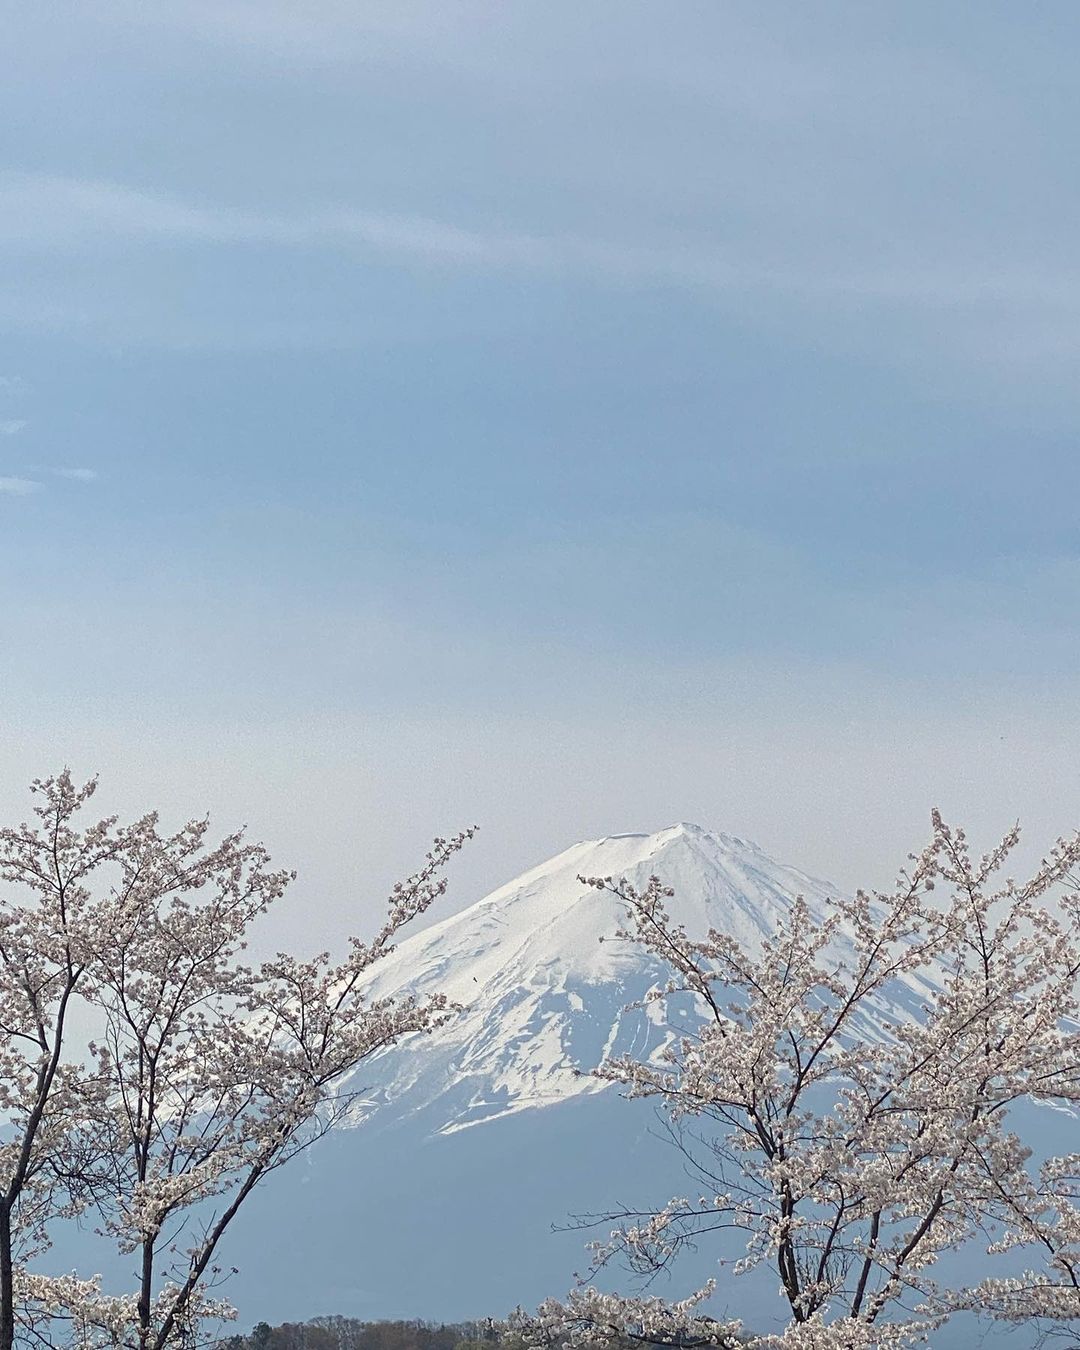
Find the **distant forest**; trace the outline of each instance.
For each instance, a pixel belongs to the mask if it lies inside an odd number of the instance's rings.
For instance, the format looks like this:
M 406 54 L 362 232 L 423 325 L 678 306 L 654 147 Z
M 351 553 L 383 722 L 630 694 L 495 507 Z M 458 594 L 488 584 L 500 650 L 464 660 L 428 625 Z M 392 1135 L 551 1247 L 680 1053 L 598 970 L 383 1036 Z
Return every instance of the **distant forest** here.
M 517 1334 L 504 1332 L 491 1319 L 460 1323 L 440 1323 L 412 1320 L 366 1322 L 342 1316 L 323 1316 L 301 1323 L 285 1323 L 273 1328 L 265 1322 L 258 1323 L 249 1335 L 234 1335 L 217 1342 L 213 1350 L 497 1350 L 523 1350 L 523 1343 Z M 622 1343 L 624 1350 L 640 1350 L 640 1343 L 628 1340 Z M 744 1337 L 726 1343 L 729 1347 L 742 1346 Z M 621 1344 L 613 1339 L 613 1348 Z
M 217 1342 L 217 1350 L 478 1350 L 491 1346 L 501 1339 L 490 1321 L 446 1324 L 412 1320 L 366 1322 L 342 1316 L 321 1316 L 302 1323 L 286 1323 L 273 1327 L 265 1322 L 258 1323 L 248 1335 L 233 1335 Z

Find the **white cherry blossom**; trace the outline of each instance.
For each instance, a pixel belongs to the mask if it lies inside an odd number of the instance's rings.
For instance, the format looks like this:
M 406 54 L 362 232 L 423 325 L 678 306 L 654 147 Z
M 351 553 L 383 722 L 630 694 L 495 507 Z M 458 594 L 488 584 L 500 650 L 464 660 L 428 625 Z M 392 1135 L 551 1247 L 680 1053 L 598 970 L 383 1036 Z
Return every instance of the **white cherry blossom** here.
M 657 1210 L 624 1210 L 598 1218 L 612 1229 L 594 1246 L 590 1279 L 618 1263 L 645 1277 L 675 1264 L 686 1246 L 728 1242 L 717 1258 L 732 1300 L 731 1279 L 753 1268 L 772 1268 L 786 1325 L 776 1334 L 747 1333 L 752 1350 L 894 1350 L 923 1343 L 959 1307 L 1010 1317 L 1080 1317 L 1080 1158 L 1052 1160 L 1040 1169 L 1011 1127 L 1009 1108 L 1024 1099 L 1073 1104 L 1080 1098 L 1080 898 L 1069 890 L 1069 873 L 1080 858 L 1080 839 L 1059 841 L 1024 885 L 999 876 L 1019 837 L 1015 829 L 988 855 L 973 859 L 963 832 L 951 829 L 934 813 L 932 842 L 904 869 L 892 893 L 837 898 L 828 919 L 818 923 L 799 901 L 776 932 L 751 952 L 724 931 L 691 936 L 668 916 L 669 889 L 655 876 L 642 892 L 612 876 L 581 880 L 622 899 L 629 919 L 621 936 L 666 963 L 671 980 L 651 996 L 660 1006 L 692 997 L 701 1016 L 689 1031 L 671 1010 L 680 1032 L 660 1062 L 625 1056 L 605 1062 L 596 1072 L 632 1097 L 657 1097 L 681 1138 L 701 1190 Z M 551 1299 L 531 1322 L 535 1339 L 590 1341 L 621 1334 L 644 1341 L 696 1343 L 701 1331 L 692 1306 L 618 1297 L 584 1286 L 563 1303 Z M 939 1285 L 934 1274 L 941 1254 L 972 1241 L 996 1251 L 1021 1245 L 1039 1259 L 1032 1274 L 964 1290 Z M 900 982 L 921 993 L 922 1013 L 885 1022 L 880 1012 Z M 731 1255 L 731 1234 L 742 1235 L 742 1254 Z
M 473 832 L 436 841 L 421 870 L 393 889 L 385 922 L 371 940 L 353 939 L 343 960 L 283 954 L 253 970 L 241 960 L 250 928 L 284 892 L 292 874 L 272 868 L 266 850 L 237 832 L 212 845 L 205 819 L 164 834 L 154 813 L 123 827 L 112 817 L 79 829 L 78 817 L 95 791 L 95 782 L 77 789 L 67 772 L 33 784 L 37 823 L 0 831 L 0 1260 L 0 1350 L 11 1350 L 14 1339 L 143 1350 L 199 1344 L 205 1324 L 228 1313 L 213 1292 L 227 1273 L 219 1263 L 221 1242 L 240 1207 L 262 1180 L 335 1125 L 350 1107 L 343 1081 L 362 1060 L 408 1035 L 430 1030 L 453 1013 L 442 996 L 367 999 L 364 976 L 388 952 L 402 926 L 422 915 L 446 889 L 442 870 Z M 137 1286 L 124 1297 L 105 1296 L 94 1279 L 35 1275 L 33 1256 L 47 1241 L 47 1224 L 79 1214 L 96 1222 L 98 1234 L 135 1258 Z M 99 1028 L 89 1045 L 72 1035 L 74 1007 Z

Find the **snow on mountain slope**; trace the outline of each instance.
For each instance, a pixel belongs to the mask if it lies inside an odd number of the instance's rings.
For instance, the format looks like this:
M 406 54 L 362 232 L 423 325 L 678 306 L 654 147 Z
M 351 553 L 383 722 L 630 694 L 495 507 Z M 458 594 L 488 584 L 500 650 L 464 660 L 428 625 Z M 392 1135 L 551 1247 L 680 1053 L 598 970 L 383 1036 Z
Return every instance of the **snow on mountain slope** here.
M 694 935 L 713 927 L 731 933 L 751 949 L 776 927 L 798 893 L 824 918 L 836 889 L 769 858 L 753 842 L 679 823 L 654 835 L 629 834 L 576 844 L 463 911 L 403 941 L 379 967 L 370 991 L 377 997 L 409 989 L 419 994 L 441 991 L 465 1008 L 447 1026 L 392 1050 L 364 1067 L 360 1119 L 381 1102 L 394 1102 L 393 1117 L 432 1108 L 437 1131 L 446 1134 L 502 1116 L 606 1090 L 589 1072 L 608 1054 L 656 1055 L 669 1035 L 660 1005 L 627 1009 L 664 978 L 662 968 L 630 943 L 613 938 L 626 916 L 614 896 L 581 886 L 579 875 L 622 876 L 640 889 L 654 873 L 675 890 L 670 912 Z M 916 989 L 898 992 L 898 1004 L 919 1002 Z

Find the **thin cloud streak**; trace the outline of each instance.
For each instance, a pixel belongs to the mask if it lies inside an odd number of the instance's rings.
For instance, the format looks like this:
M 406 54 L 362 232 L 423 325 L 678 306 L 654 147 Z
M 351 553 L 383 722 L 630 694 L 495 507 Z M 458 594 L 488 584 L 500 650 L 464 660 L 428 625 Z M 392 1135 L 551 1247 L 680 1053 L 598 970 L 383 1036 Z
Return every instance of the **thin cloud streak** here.
M 385 255 L 473 269 L 516 270 L 575 275 L 617 284 L 669 284 L 737 294 L 768 294 L 805 301 L 867 303 L 924 309 L 1002 305 L 1080 317 L 1080 273 L 1072 274 L 1048 262 L 1045 268 L 988 263 L 981 267 L 961 259 L 930 272 L 923 262 L 877 268 L 853 261 L 846 267 L 822 265 L 812 257 L 775 264 L 748 257 L 745 241 L 726 250 L 628 243 L 570 234 L 536 234 L 467 228 L 423 215 L 385 213 L 346 207 L 323 209 L 299 215 L 257 214 L 217 205 L 193 205 L 176 197 L 106 181 L 25 174 L 0 176 L 0 242 L 29 250 L 78 249 L 108 241 L 211 246 L 247 245 L 289 248 L 357 248 Z
M 545 242 L 468 231 L 424 217 L 334 208 L 301 216 L 257 215 L 220 206 L 198 207 L 173 197 L 110 182 L 39 175 L 8 175 L 0 179 L 0 238 L 8 244 L 49 249 L 65 245 L 80 245 L 102 238 L 218 244 L 263 244 L 289 246 L 353 242 L 380 250 L 432 257 L 481 261 L 502 255 L 539 256 Z
M 97 481 L 98 476 L 97 471 L 88 468 L 74 467 L 56 467 L 46 470 L 53 476 L 72 481 L 87 482 Z
M 0 436 L 10 437 L 15 435 L 22 431 L 27 425 L 27 421 L 23 419 L 11 419 L 0 421 Z
M 21 496 L 26 496 L 34 494 L 43 488 L 43 484 L 38 481 L 17 477 L 0 477 L 0 495 Z

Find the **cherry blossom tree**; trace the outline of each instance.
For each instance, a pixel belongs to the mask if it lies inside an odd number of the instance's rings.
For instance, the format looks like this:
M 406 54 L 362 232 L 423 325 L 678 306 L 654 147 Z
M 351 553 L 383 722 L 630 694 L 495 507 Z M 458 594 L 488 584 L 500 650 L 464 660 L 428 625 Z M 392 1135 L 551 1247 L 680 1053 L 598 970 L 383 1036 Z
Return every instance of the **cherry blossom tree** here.
M 54 1215 L 73 1212 L 72 1193 L 85 1188 L 64 1185 L 77 1175 L 82 1183 L 87 1175 L 68 1145 L 81 1122 L 102 1111 L 108 1088 L 83 1059 L 72 1058 L 68 1025 L 81 997 L 92 997 L 90 934 L 107 930 L 125 901 L 115 890 L 95 898 L 87 884 L 92 874 L 114 862 L 145 822 L 120 831 L 114 818 L 103 819 L 78 833 L 70 823 L 95 790 L 93 783 L 77 790 L 66 775 L 34 784 L 36 822 L 0 830 L 0 882 L 5 883 L 0 906 L 0 1106 L 5 1124 L 0 1144 L 0 1350 L 9 1350 L 15 1334 L 15 1287 L 18 1263 L 24 1263 L 46 1243 L 45 1225 Z
M 354 1097 L 346 1080 L 363 1060 L 410 1034 L 430 1031 L 452 1013 L 443 997 L 369 1000 L 365 977 L 407 923 L 423 914 L 445 889 L 443 869 L 473 831 L 435 843 L 422 869 L 394 889 L 384 924 L 370 941 L 353 938 L 343 961 L 282 955 L 253 969 L 240 960 L 251 927 L 284 892 L 292 874 L 271 868 L 266 850 L 237 831 L 211 846 L 205 819 L 165 835 L 153 813 L 124 828 L 111 818 L 79 830 L 77 818 L 96 785 L 76 789 L 67 772 L 34 784 L 39 824 L 0 832 L 0 879 L 11 884 L 0 899 L 0 1050 L 6 1126 L 0 1166 L 0 1350 L 9 1350 L 20 1327 L 25 1339 L 147 1350 L 198 1343 L 201 1326 L 230 1312 L 214 1292 L 221 1279 L 220 1246 L 229 1226 L 254 1187 L 345 1117 Z M 133 1290 L 120 1296 L 104 1295 L 95 1280 L 35 1276 L 29 1260 L 47 1241 L 46 1224 L 87 1211 L 136 1266 Z M 93 1035 L 80 1041 L 71 1028 L 76 1001 Z
M 1024 884 L 1000 876 L 1019 831 L 976 860 L 963 834 L 934 815 L 932 842 L 903 871 L 893 893 L 838 897 L 822 922 L 798 899 L 780 929 L 752 952 L 720 930 L 692 937 L 668 913 L 671 892 L 655 877 L 642 892 L 613 877 L 581 879 L 620 898 L 630 919 L 621 936 L 665 963 L 671 979 L 650 997 L 665 1008 L 693 999 L 701 1016 L 689 1032 L 671 1011 L 672 1037 L 659 1057 L 609 1059 L 597 1072 L 632 1097 L 657 1097 L 686 1148 L 700 1194 L 673 1199 L 662 1209 L 622 1210 L 597 1220 L 615 1227 L 594 1247 L 590 1273 L 568 1301 L 551 1300 L 516 1324 L 534 1341 L 594 1345 L 631 1340 L 680 1345 L 722 1344 L 742 1329 L 707 1318 L 712 1283 L 680 1303 L 603 1293 L 588 1281 L 617 1261 L 646 1278 L 672 1265 L 685 1248 L 715 1242 L 722 1277 L 772 1267 L 785 1313 L 781 1330 L 747 1337 L 754 1350 L 887 1350 L 921 1343 L 957 1309 L 977 1308 L 1012 1317 L 1080 1315 L 1080 1156 L 1037 1163 L 1012 1126 L 1018 1102 L 1075 1105 L 1080 1099 L 1080 897 L 1069 886 L 1069 873 L 1080 858 L 1080 838 L 1059 842 Z M 1025 1246 L 1040 1255 L 1033 1272 L 960 1290 L 934 1278 L 941 1256 L 973 1241 L 995 1252 Z M 902 988 L 923 1004 L 908 1017 L 892 1013 Z

